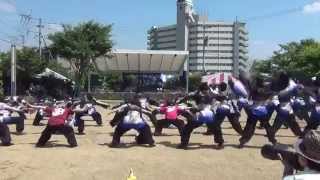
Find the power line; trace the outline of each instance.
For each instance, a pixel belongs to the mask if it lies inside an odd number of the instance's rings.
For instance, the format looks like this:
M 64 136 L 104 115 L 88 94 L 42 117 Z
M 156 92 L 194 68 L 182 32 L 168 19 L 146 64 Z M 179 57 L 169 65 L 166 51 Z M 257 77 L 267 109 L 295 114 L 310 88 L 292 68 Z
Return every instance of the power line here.
M 294 8 L 280 11 L 271 13 L 269 14 L 261 15 L 247 18 L 245 21 L 247 22 L 250 21 L 255 21 L 259 20 L 268 19 L 272 18 L 286 15 L 298 12 L 300 12 L 304 9 L 301 7 L 296 7 L 298 8 Z
M 37 18 L 33 17 L 29 14 L 20 14 L 21 18 L 22 23 L 23 22 L 26 22 L 26 24 L 29 24 L 31 20 L 37 20 L 38 22 L 39 23 L 35 26 L 38 28 L 38 41 L 39 55 L 40 61 L 42 58 L 42 28 L 44 28 L 44 26 L 42 22 L 42 18 Z
M 0 38 L 0 42 L 1 41 L 11 44 L 12 43 L 8 40 Z

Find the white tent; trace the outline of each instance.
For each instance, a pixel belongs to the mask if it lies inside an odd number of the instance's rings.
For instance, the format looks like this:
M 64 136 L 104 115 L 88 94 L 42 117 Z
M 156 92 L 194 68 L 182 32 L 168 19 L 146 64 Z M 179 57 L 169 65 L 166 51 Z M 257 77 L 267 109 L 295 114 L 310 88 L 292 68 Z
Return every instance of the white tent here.
M 184 68 L 184 65 L 188 57 L 188 51 L 163 51 L 155 50 L 157 51 L 151 50 L 117 50 L 112 51 L 109 56 L 102 57 L 97 59 L 97 66 L 100 71 L 107 72 L 111 72 L 146 73 L 153 73 L 172 74 L 176 74 L 182 72 Z
M 35 77 L 38 78 L 47 77 L 51 76 L 56 78 L 57 79 L 66 80 L 70 80 L 70 79 L 52 70 L 48 68 L 46 68 L 44 72 L 36 75 Z

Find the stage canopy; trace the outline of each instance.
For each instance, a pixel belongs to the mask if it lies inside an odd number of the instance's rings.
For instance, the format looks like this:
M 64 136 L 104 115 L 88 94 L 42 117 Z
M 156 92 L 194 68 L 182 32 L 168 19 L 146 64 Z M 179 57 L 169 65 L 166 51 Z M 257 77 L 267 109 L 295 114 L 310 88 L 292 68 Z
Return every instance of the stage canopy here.
M 152 73 L 173 74 L 177 74 L 183 71 L 185 62 L 188 57 L 188 51 L 174 51 L 152 50 L 122 50 L 116 49 L 118 50 L 114 50 L 107 56 L 99 58 L 96 61 L 98 69 L 103 72 L 115 72 L 138 73 Z
M 57 79 L 69 81 L 71 81 L 70 79 L 52 70 L 48 68 L 46 68 L 44 72 L 40 74 L 35 75 L 35 78 L 49 77 L 51 76 Z

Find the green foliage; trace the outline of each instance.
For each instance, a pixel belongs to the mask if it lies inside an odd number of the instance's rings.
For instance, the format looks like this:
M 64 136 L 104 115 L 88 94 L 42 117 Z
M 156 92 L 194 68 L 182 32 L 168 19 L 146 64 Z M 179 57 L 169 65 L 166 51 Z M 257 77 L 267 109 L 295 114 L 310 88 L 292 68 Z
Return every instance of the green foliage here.
M 26 89 L 27 89 L 34 75 L 40 73 L 44 70 L 47 61 L 46 60 L 40 61 L 37 51 L 35 48 L 24 48 L 20 49 L 17 49 L 16 52 L 17 74 L 17 86 L 19 91 L 18 93 L 22 92 Z M 1 56 L 2 62 L 1 60 L 1 65 L 3 74 L 1 75 L 9 75 L 10 77 L 11 67 L 11 52 L 9 51 L 7 52 L 2 54 Z M 6 84 L 7 86 L 10 84 Z
M 199 74 L 193 74 L 189 76 L 189 89 L 190 91 L 194 91 L 197 90 L 201 83 L 201 75 Z
M 68 71 L 55 61 L 42 58 L 42 60 L 40 61 L 38 52 L 36 48 L 30 48 L 24 47 L 26 48 L 18 49 L 16 51 L 16 55 L 17 55 L 16 59 L 17 65 L 17 81 L 18 93 L 23 93 L 27 88 L 28 90 L 29 85 L 32 81 L 35 75 L 43 72 L 45 68 L 49 68 L 63 75 L 68 75 Z M 1 60 L 0 64 L 1 74 L 1 80 L 3 79 L 3 75 L 8 76 L 10 76 L 11 68 L 11 53 L 9 50 L 8 52 L 0 54 L 0 58 Z M 8 82 L 4 85 L 9 86 L 10 86 L 10 82 Z M 1 87 L 3 87 L 2 84 Z
M 51 49 L 54 55 L 62 57 L 67 59 L 70 63 L 75 71 L 75 80 L 78 94 L 80 90 L 84 86 L 84 82 L 91 65 L 91 60 L 95 64 L 96 57 L 97 58 L 107 54 L 111 49 L 113 44 L 111 40 L 111 34 L 112 26 L 100 24 L 92 21 L 82 23 L 75 26 L 69 26 L 71 25 L 64 26 L 64 32 L 58 32 L 49 36 L 49 38 L 52 42 Z
M 273 56 L 269 59 L 264 61 L 259 61 L 255 62 L 252 68 L 252 72 L 259 73 L 271 73 L 271 72 L 279 69 L 284 70 L 294 77 L 298 77 L 302 78 L 309 77 L 316 75 L 320 75 L 320 43 L 312 39 L 308 39 L 298 42 L 292 42 L 285 44 L 279 45 L 281 50 L 274 52 Z
M 182 83 L 179 78 L 180 77 L 173 77 L 168 79 L 167 80 L 164 84 L 164 89 L 173 90 L 177 90 L 179 86 L 180 87 L 183 85 L 181 85 Z
M 6 55 L 5 53 L 0 53 L 0 73 L 1 71 L 0 76 L 0 99 L 3 99 L 4 98 L 3 85 L 3 76 L 4 68 L 2 64 L 3 61 Z
M 112 74 L 108 74 L 104 76 L 104 80 L 103 85 L 104 89 L 108 90 L 112 90 L 115 91 L 120 90 L 123 79 L 121 73 L 110 73 Z

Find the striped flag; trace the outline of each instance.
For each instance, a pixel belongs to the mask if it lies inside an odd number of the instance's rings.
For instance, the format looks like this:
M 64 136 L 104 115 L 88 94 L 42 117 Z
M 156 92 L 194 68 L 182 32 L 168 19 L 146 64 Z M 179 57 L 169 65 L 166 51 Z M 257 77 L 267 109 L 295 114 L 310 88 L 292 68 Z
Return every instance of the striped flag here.
M 223 82 L 227 83 L 228 79 L 233 78 L 234 78 L 231 74 L 225 73 L 218 73 L 214 74 L 208 75 L 202 77 L 202 83 L 207 82 L 208 85 L 217 84 L 221 84 L 219 83 Z

